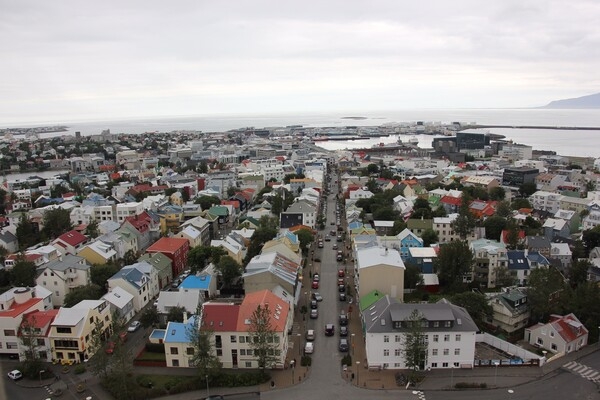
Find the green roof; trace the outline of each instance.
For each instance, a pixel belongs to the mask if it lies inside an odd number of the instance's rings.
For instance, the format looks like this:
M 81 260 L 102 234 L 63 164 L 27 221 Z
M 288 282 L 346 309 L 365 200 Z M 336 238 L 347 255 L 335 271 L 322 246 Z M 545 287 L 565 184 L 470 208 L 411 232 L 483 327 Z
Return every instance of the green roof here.
M 217 216 L 227 216 L 229 215 L 229 211 L 227 207 L 219 206 L 212 206 L 208 211 L 208 213 Z
M 429 219 L 408 219 L 407 222 L 407 226 L 409 230 L 412 229 L 425 229 L 432 228 L 433 226 L 433 220 Z
M 171 260 L 162 253 L 147 253 L 139 257 L 138 261 L 145 261 L 157 268 L 160 277 L 164 277 L 164 276 L 172 274 L 171 265 Z
M 359 303 L 360 310 L 363 311 L 371 306 L 385 296 L 385 295 L 375 289 L 364 296 L 361 297 Z

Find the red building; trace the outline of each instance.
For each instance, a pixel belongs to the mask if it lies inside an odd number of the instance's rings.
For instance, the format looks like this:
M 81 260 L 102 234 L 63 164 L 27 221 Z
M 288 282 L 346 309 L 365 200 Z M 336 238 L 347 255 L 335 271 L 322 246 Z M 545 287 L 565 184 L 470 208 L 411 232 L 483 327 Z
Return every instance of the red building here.
M 173 277 L 175 277 L 182 273 L 186 268 L 189 249 L 189 240 L 182 238 L 169 238 L 163 237 L 150 246 L 146 251 L 148 253 L 161 253 L 167 257 L 172 261 L 172 267 Z

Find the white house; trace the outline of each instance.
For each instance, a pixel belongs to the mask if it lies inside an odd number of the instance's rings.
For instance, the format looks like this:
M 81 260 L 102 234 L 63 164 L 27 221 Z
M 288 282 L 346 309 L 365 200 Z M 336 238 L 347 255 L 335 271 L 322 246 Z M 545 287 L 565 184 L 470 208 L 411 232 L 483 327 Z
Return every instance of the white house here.
M 401 303 L 386 295 L 361 312 L 365 331 L 365 344 L 367 363 L 367 368 L 392 369 L 406 369 L 407 365 L 402 354 L 406 333 L 410 331 L 410 317 L 415 309 L 421 316 L 420 322 L 427 345 L 427 349 L 419 369 L 472 368 L 474 364 L 477 327 L 468 313 L 464 308 L 456 306 L 443 299 L 439 302 L 434 304 L 409 304 Z
M 349 199 L 353 200 L 364 199 L 368 199 L 374 196 L 374 193 L 366 189 L 362 188 L 355 190 L 349 192 Z
M 557 212 L 560 208 L 560 200 L 562 196 L 561 194 L 544 191 L 536 191 L 529 199 L 534 209 L 542 211 L 547 211 L 553 214 Z
M 68 254 L 46 263 L 37 268 L 36 284 L 52 292 L 52 302 L 55 307 L 59 307 L 63 305 L 65 296 L 75 288 L 81 286 L 87 285 L 91 283 L 91 267 L 84 258 L 74 255 Z
M 525 329 L 525 339 L 532 345 L 549 351 L 555 354 L 567 354 L 578 350 L 587 345 L 589 333 L 587 329 L 578 319 L 573 313 L 564 316 L 556 315 L 551 315 L 548 324 L 539 323 L 531 327 Z
M 150 278 L 145 273 L 133 266 L 125 266 L 107 281 L 110 290 L 116 287 L 120 287 L 129 293 L 134 296 L 134 308 L 136 312 L 140 311 L 152 298 L 150 290 Z
M 101 297 L 104 299 L 110 304 L 111 313 L 117 313 L 126 322 L 132 319 L 135 315 L 135 311 L 133 303 L 134 297 L 129 293 L 120 287 L 116 286 L 104 295 Z

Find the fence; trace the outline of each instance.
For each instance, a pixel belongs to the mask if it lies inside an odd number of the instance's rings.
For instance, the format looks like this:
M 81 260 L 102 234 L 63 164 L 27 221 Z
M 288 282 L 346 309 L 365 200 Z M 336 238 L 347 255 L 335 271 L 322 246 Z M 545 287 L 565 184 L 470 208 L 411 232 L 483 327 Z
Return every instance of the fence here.
M 484 343 L 511 356 L 503 359 L 495 360 L 476 360 L 475 365 L 482 366 L 495 366 L 496 361 L 502 366 L 511 365 L 536 365 L 543 366 L 546 360 L 543 357 L 503 340 L 486 333 L 476 335 L 476 343 Z

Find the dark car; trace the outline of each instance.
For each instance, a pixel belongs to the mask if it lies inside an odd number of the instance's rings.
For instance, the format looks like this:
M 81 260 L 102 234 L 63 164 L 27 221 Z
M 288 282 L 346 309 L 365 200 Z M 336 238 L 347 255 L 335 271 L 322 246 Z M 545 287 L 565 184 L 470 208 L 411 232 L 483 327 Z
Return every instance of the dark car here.
M 340 292 L 339 295 L 339 300 L 343 302 L 345 302 L 347 300 L 346 295 L 344 292 Z
M 345 271 L 343 269 L 339 269 L 338 272 L 338 276 L 339 278 L 343 278 L 345 275 Z
M 338 285 L 338 291 L 341 292 L 345 292 L 346 290 L 346 289 L 345 285 Z
M 348 336 L 348 327 L 346 326 L 340 326 L 339 332 L 339 336 L 344 337 Z
M 317 292 L 313 292 L 312 297 L 312 299 L 318 301 L 316 302 L 320 302 L 323 301 L 323 297 Z
M 220 395 L 211 395 L 207 397 L 203 400 L 224 400 L 224 396 Z
M 335 332 L 335 328 L 333 324 L 327 324 L 325 328 L 325 335 L 328 336 L 333 336 Z
M 318 305 L 317 300 L 311 300 L 311 309 L 317 309 L 318 307 Z
M 346 314 L 342 314 L 339 316 L 339 320 L 340 326 L 347 326 L 348 324 L 348 316 Z
M 347 352 L 349 349 L 348 340 L 346 339 L 340 339 L 339 346 L 339 350 L 342 352 Z

